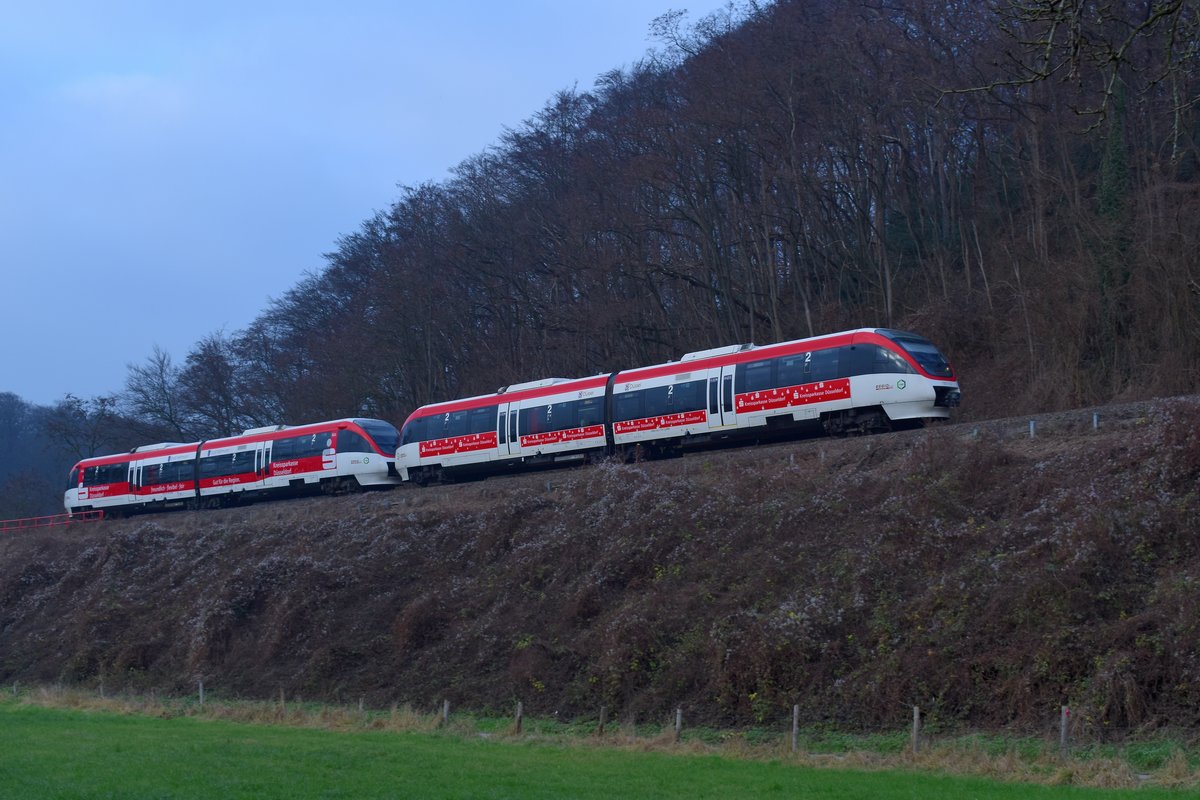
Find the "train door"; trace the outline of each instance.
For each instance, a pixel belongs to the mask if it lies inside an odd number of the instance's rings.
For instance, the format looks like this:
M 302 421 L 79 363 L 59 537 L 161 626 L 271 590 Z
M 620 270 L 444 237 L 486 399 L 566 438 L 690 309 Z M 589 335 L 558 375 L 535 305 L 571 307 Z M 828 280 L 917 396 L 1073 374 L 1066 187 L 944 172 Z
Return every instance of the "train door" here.
M 142 472 L 142 466 L 140 462 L 131 462 L 129 466 L 129 492 L 132 498 L 136 502 L 140 502 L 141 498 Z
M 270 489 L 282 482 L 274 479 L 273 479 L 271 466 L 272 458 L 273 442 L 269 440 L 262 443 L 260 453 L 260 476 L 261 486 L 266 489 Z
M 258 489 L 265 487 L 267 478 L 269 474 L 270 452 L 270 442 L 261 442 L 255 445 L 254 458 L 254 471 L 255 479 L 252 489 Z
M 498 407 L 497 435 L 498 449 L 498 458 L 503 459 L 515 457 L 521 455 L 521 448 L 518 433 L 518 425 L 519 403 L 501 403 Z
M 734 400 L 734 379 L 735 365 L 730 365 L 719 368 L 715 368 L 709 371 L 708 386 L 708 417 L 710 429 L 731 428 L 737 426 L 737 415 Z

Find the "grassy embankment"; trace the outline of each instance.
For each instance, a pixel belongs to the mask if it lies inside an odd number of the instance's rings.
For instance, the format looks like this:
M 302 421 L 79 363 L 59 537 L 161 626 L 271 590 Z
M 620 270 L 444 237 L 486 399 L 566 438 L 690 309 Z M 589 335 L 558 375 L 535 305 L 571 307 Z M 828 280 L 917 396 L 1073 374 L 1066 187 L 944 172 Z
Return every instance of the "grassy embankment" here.
M 639 738 L 617 731 L 600 747 L 587 729 L 546 721 L 529 721 L 524 735 L 516 736 L 510 720 L 460 718 L 438 729 L 437 718 L 401 710 L 368 712 L 322 706 L 211 702 L 201 709 L 193 701 L 114 700 L 69 693 L 36 692 L 0 701 L 0 798 L 186 797 L 409 797 L 432 798 L 750 797 L 869 798 L 960 797 L 989 798 L 1181 797 L 1164 786 L 1196 786 L 1183 752 L 1166 743 L 1129 750 L 1117 757 L 1090 751 L 1062 761 L 1045 742 L 993 738 L 945 742 L 919 758 L 903 751 L 903 737 L 854 738 L 807 735 L 797 755 L 780 742 L 753 744 L 753 736 L 697 731 L 676 745 L 669 734 Z M 1141 789 L 1101 789 L 1056 784 L 1087 782 L 1115 787 L 1135 779 L 1134 770 L 1156 768 Z M 1014 783 L 1013 779 L 1034 780 L 1044 784 Z

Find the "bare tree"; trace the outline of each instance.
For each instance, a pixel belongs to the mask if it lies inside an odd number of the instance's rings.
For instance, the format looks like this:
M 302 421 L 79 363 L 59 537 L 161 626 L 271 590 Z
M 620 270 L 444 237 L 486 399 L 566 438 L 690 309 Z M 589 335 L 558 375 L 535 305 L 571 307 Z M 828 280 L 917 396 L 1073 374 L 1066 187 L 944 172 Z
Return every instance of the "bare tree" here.
M 58 444 L 73 458 L 85 458 L 120 449 L 123 443 L 118 437 L 127 430 L 117 412 L 117 399 L 112 396 L 98 396 L 85 400 L 68 393 L 64 398 L 55 405 L 43 419 L 42 428 L 47 439 Z
M 120 396 L 120 404 L 123 412 L 146 426 L 148 430 L 165 430 L 169 436 L 184 442 L 194 440 L 195 432 L 187 419 L 185 405 L 182 398 L 179 371 L 173 364 L 170 354 L 155 345 L 151 354 L 142 365 L 129 364 L 125 389 Z
M 253 390 L 253 380 L 247 381 L 240 371 L 236 352 L 232 340 L 219 331 L 200 340 L 188 354 L 185 365 L 178 375 L 179 401 L 191 425 L 205 436 L 227 437 L 243 431 L 252 420 L 242 401 L 243 389 Z

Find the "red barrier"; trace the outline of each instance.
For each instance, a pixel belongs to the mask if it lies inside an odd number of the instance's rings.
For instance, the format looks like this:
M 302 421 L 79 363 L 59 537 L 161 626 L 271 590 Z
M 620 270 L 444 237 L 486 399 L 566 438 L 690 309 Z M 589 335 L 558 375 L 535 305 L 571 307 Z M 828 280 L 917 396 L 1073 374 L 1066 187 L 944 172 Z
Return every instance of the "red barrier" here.
M 104 516 L 104 510 L 91 510 L 70 514 L 60 514 L 51 516 L 35 517 L 7 520 L 0 520 L 0 533 L 9 533 L 24 530 L 64 525 L 79 522 L 90 522 L 102 520 Z

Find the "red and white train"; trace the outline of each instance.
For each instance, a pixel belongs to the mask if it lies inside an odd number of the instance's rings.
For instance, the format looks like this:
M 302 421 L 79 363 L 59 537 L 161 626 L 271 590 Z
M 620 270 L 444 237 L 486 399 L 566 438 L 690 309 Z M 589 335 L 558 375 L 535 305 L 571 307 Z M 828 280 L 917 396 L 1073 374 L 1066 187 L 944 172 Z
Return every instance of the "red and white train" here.
M 400 431 L 384 420 L 346 419 L 296 426 L 276 426 L 247 430 L 240 436 L 189 443 L 164 443 L 139 447 L 130 452 L 85 459 L 73 466 L 63 504 L 70 513 L 101 509 L 110 514 L 174 507 L 202 508 L 303 491 L 394 486 L 406 480 L 422 485 L 464 475 L 500 472 L 612 454 L 653 458 L 677 455 L 685 448 L 778 438 L 813 428 L 834 435 L 915 427 L 931 419 L 946 419 L 962 397 L 951 365 L 930 341 L 915 334 L 882 328 L 868 328 L 765 346 L 736 345 L 686 354 L 680 361 L 575 379 L 554 378 L 504 387 L 496 393 L 423 406 L 411 414 Z
M 423 485 L 463 474 L 495 472 L 609 454 L 671 456 L 688 447 L 793 435 L 806 424 L 834 435 L 914 427 L 930 419 L 947 418 L 962 396 L 952 367 L 933 344 L 917 334 L 887 329 L 868 328 L 765 346 L 737 345 L 690 353 L 679 361 L 577 379 L 549 379 L 505 387 L 495 393 L 424 406 L 413 412 L 403 425 L 396 463 L 400 477 Z
M 394 462 L 400 434 L 392 424 L 376 419 L 344 419 L 291 427 L 282 425 L 248 430 L 239 436 L 191 443 L 165 443 L 138 447 L 130 452 L 81 460 L 72 468 L 63 502 L 69 513 L 103 508 L 109 515 L 174 507 L 216 507 L 240 501 L 317 489 L 333 491 L 349 488 L 390 486 L 402 482 Z

